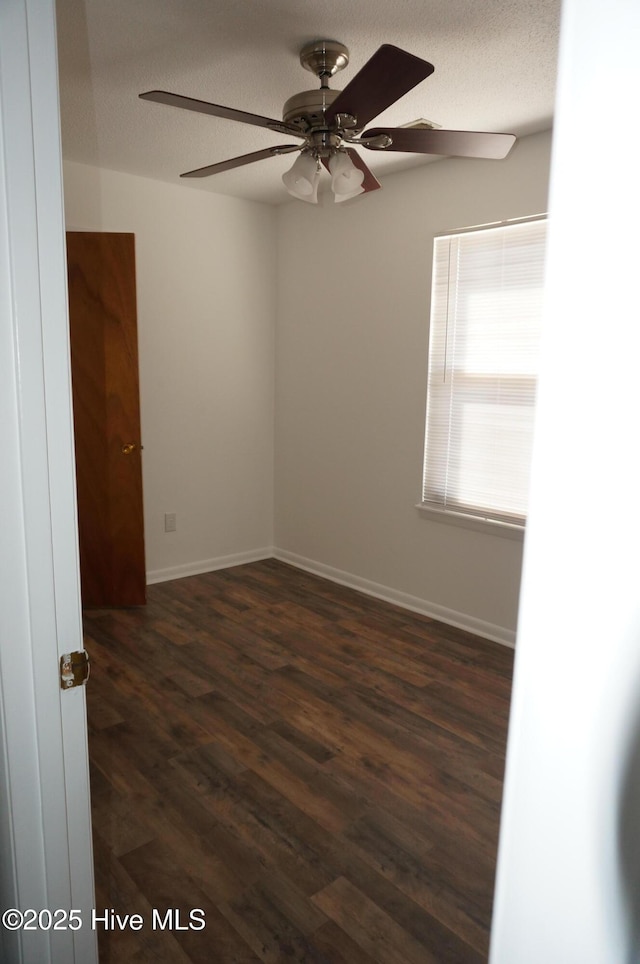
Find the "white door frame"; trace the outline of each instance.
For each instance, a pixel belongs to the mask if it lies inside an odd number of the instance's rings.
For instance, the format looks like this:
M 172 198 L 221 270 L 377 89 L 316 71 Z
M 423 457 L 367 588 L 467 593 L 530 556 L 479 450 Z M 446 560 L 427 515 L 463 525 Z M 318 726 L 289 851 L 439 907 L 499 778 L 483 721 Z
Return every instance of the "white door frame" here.
M 639 134 L 636 118 L 639 83 L 640 4 L 635 0 L 564 0 L 551 178 L 549 235 L 540 382 L 538 387 L 530 504 L 525 545 L 490 964 L 630 964 L 639 961 L 640 903 L 640 591 L 638 494 L 640 490 L 640 312 L 638 308 Z
M 3 908 L 80 910 L 83 924 L 81 930 L 12 932 L 0 925 L 0 958 L 8 964 L 94 964 L 98 958 L 90 914 L 94 901 L 85 695 L 83 687 L 62 693 L 57 676 L 60 653 L 83 648 L 79 582 L 69 354 L 54 0 L 2 0 L 0 7 L 0 411 L 0 504 L 2 511 L 0 566 L 0 899 Z

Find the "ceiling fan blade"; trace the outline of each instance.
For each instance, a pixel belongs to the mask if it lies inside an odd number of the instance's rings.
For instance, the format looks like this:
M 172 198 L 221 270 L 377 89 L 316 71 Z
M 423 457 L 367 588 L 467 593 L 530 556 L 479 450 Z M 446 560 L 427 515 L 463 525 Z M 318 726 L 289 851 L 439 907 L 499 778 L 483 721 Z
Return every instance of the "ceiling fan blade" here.
M 252 163 L 266 158 L 301 150 L 301 145 L 279 145 L 210 165 L 181 174 L 181 177 L 199 178 L 206 177 Z
M 193 111 L 266 128 L 275 131 L 299 137 L 303 137 L 297 129 L 288 125 L 281 121 L 207 102 L 161 90 L 152 90 L 139 95 L 140 99 Z
M 516 139 L 513 134 L 412 128 L 375 128 L 367 131 L 361 136 L 360 145 L 367 147 L 367 139 L 387 135 L 393 142 L 382 152 L 393 151 L 491 159 L 502 159 L 507 156 Z M 368 149 L 381 150 L 372 146 Z
M 387 44 L 380 47 L 336 98 L 325 114 L 327 121 L 332 122 L 339 113 L 347 114 L 357 117 L 357 129 L 361 130 L 374 118 L 433 72 L 433 65 L 395 46 Z

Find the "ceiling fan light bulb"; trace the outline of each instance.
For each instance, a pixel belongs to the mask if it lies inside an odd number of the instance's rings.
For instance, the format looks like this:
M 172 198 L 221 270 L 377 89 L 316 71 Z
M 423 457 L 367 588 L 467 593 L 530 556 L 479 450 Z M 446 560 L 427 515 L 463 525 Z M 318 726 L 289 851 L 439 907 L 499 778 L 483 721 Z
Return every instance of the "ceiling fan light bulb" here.
M 317 194 L 319 175 L 316 159 L 311 155 L 303 153 L 296 160 L 290 170 L 283 175 L 282 180 L 288 192 L 295 198 L 317 204 Z

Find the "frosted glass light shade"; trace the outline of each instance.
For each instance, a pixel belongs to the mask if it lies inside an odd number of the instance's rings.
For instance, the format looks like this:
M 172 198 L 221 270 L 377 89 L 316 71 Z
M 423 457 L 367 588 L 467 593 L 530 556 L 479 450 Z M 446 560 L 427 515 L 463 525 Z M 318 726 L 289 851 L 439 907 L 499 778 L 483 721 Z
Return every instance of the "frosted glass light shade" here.
M 312 203 L 317 203 L 317 194 L 319 178 L 318 166 L 314 157 L 309 153 L 302 152 L 298 157 L 290 170 L 283 175 L 282 180 L 288 192 L 295 198 Z
M 364 192 L 363 182 L 364 178 L 364 172 L 356 168 L 348 154 L 339 150 L 329 161 L 329 167 L 332 177 L 331 185 L 336 202 L 347 200 Z

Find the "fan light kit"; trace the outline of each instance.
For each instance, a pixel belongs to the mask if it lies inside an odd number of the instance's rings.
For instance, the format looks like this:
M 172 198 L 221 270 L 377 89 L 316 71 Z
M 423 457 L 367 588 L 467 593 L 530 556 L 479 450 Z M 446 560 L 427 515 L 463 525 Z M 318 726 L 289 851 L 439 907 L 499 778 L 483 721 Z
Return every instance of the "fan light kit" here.
M 142 99 L 261 127 L 300 139 L 302 143 L 279 145 L 187 172 L 182 177 L 205 177 L 281 154 L 300 152 L 292 167 L 282 178 L 287 191 L 295 198 L 317 204 L 318 187 L 323 165 L 329 171 L 335 202 L 342 202 L 382 187 L 354 147 L 383 152 L 398 152 L 493 159 L 505 158 L 516 140 L 513 134 L 443 130 L 425 120 L 394 128 L 364 128 L 379 114 L 433 73 L 433 65 L 393 45 L 382 45 L 342 91 L 329 89 L 329 79 L 349 63 L 348 49 L 339 42 L 322 40 L 305 45 L 300 54 L 301 65 L 319 77 L 321 88 L 304 91 L 289 98 L 284 105 L 282 121 L 160 90 L 139 94 Z

